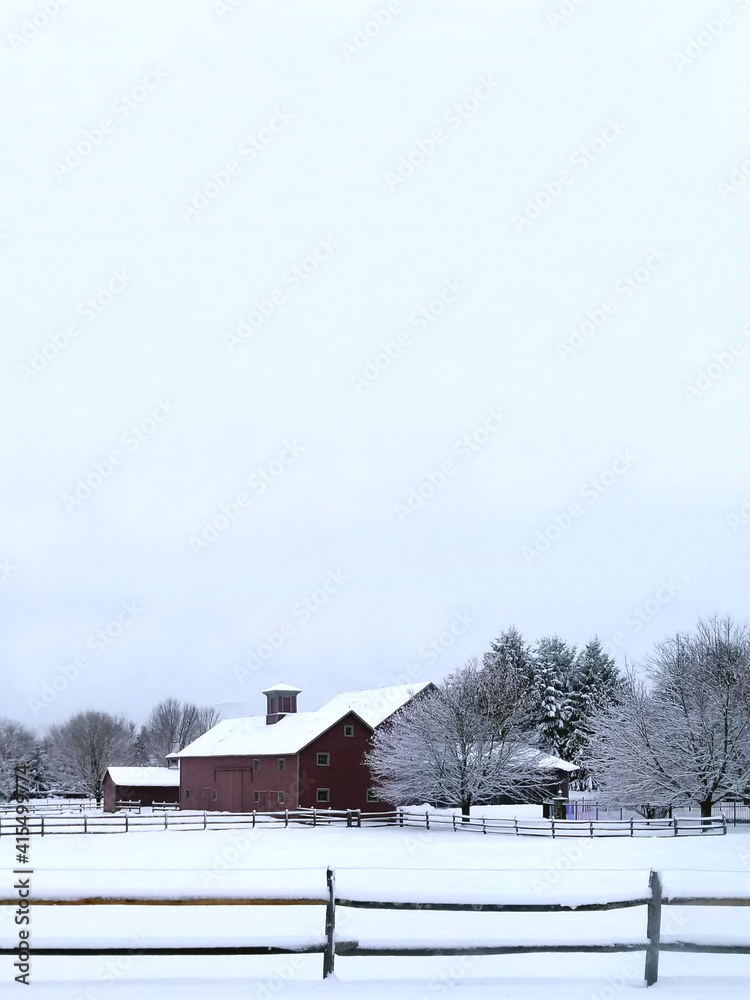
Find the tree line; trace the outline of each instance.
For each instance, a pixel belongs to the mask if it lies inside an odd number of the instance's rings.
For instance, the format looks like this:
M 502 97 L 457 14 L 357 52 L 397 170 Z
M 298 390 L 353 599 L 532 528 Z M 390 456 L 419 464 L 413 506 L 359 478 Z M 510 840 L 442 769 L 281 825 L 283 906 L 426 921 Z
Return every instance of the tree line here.
M 531 648 L 515 628 L 509 628 L 493 641 L 481 661 L 472 660 L 452 673 L 440 686 L 411 701 L 376 733 L 368 760 L 382 798 L 400 804 L 429 801 L 460 805 L 465 816 L 473 806 L 499 796 L 538 798 L 549 787 L 549 754 L 576 765 L 574 787 L 594 790 L 600 800 L 637 806 L 647 816 L 664 815 L 670 806 L 699 804 L 702 816 L 710 816 L 714 805 L 728 799 L 750 799 L 750 629 L 728 617 L 701 619 L 692 633 L 679 633 L 656 645 L 640 668 L 620 672 L 595 637 L 579 651 L 557 636 L 544 637 Z
M 104 777 L 109 766 L 164 766 L 166 755 L 187 746 L 219 721 L 219 713 L 211 707 L 201 707 L 169 698 L 154 707 L 144 725 L 138 730 L 133 722 L 121 716 L 93 710 L 76 713 L 64 723 L 50 726 L 42 737 L 38 737 L 26 726 L 7 718 L 0 718 L 0 799 L 11 799 L 15 792 L 15 775 L 18 764 L 27 765 L 31 791 L 40 794 L 51 791 L 88 794 L 101 802 Z

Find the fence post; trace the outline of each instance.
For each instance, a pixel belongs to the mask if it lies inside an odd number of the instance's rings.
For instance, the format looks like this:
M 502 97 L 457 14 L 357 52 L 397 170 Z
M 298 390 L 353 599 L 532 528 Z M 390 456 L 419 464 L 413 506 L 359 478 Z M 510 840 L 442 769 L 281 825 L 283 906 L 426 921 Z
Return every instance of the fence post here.
M 652 985 L 657 981 L 658 975 L 661 915 L 662 903 L 662 884 L 659 872 L 652 870 L 649 877 L 650 898 L 648 903 L 647 926 L 648 947 L 646 952 L 645 979 L 647 987 Z
M 361 829 L 362 823 L 362 819 L 361 810 L 357 809 L 359 810 L 356 810 L 357 818 L 357 827 Z
M 722 814 L 723 828 L 723 834 L 726 835 L 727 833 L 727 823 L 726 816 Z
M 166 809 L 164 812 L 164 825 L 165 831 L 168 827 L 168 814 Z
M 325 927 L 326 941 L 323 964 L 323 979 L 333 974 L 334 970 L 335 947 L 334 942 L 335 920 L 335 878 L 333 870 L 328 868 L 326 873 L 328 892 L 328 899 L 326 907 Z
M 84 833 L 87 833 L 87 818 L 85 814 L 84 815 Z
M 486 834 L 486 818 L 484 817 L 482 818 L 483 828 L 483 834 Z
M 555 837 L 555 820 L 556 819 L 552 818 L 551 823 L 551 829 L 553 840 Z
M 252 828 L 255 828 L 256 822 L 256 810 L 252 810 Z
M 208 829 L 207 828 L 207 814 L 204 810 L 204 830 Z
M 456 818 L 455 813 L 453 813 L 452 818 L 453 831 L 455 832 L 456 830 Z
M 403 809 L 399 809 L 399 826 L 403 828 Z
M 313 822 L 312 823 L 313 827 L 316 827 L 317 822 L 316 817 L 316 811 L 314 805 L 312 808 L 312 818 Z
M 676 815 L 674 818 L 674 837 L 678 836 L 678 818 Z
M 125 831 L 127 834 L 128 830 L 128 815 L 126 811 L 125 816 Z
M 592 839 L 594 835 L 593 820 L 590 820 L 590 836 Z
M 515 833 L 518 837 L 518 821 L 517 816 L 516 818 L 514 818 Z
M 288 827 L 289 817 L 288 811 L 289 810 L 285 809 L 285 828 L 287 828 Z
M 633 817 L 631 817 L 630 822 L 630 833 L 631 839 L 634 835 L 634 821 Z
M 429 816 L 429 812 L 426 811 L 425 815 L 426 825 L 426 830 L 430 830 Z

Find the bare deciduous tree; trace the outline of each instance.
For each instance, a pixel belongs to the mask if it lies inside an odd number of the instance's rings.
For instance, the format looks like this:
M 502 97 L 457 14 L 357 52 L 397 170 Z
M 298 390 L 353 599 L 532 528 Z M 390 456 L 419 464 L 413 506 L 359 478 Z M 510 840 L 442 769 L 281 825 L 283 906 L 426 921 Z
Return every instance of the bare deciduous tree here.
M 73 790 L 87 793 L 95 797 L 97 804 L 101 803 L 104 776 L 109 766 L 130 764 L 134 762 L 135 750 L 135 726 L 124 718 L 97 711 L 85 711 L 76 714 L 64 724 L 51 726 L 48 734 L 50 749 L 50 768 L 56 780 L 70 785 Z
M 9 799 L 14 796 L 16 785 L 16 769 L 18 765 L 28 763 L 32 760 L 35 750 L 35 739 L 33 733 L 26 727 L 10 719 L 0 717 L 0 798 Z
M 629 677 L 621 703 L 593 719 L 584 758 L 604 795 L 635 803 L 674 804 L 699 803 L 702 817 L 710 817 L 713 805 L 727 798 L 746 796 L 750 790 L 750 633 L 747 626 L 734 624 L 730 618 L 700 620 L 693 635 L 679 633 L 657 647 L 649 663 L 650 686 Z
M 437 690 L 412 700 L 374 735 L 372 749 L 366 759 L 375 777 L 376 787 L 385 799 L 398 804 L 432 801 L 460 804 L 463 816 L 468 817 L 473 803 L 504 793 L 517 793 L 520 788 L 539 788 L 544 781 L 538 767 L 539 753 L 528 746 L 510 714 L 500 713 L 490 718 L 487 713 L 485 693 L 475 660 L 470 662 L 446 680 Z
M 152 765 L 163 765 L 166 755 L 176 749 L 181 750 L 215 725 L 220 719 L 219 712 L 209 707 L 200 707 L 187 703 L 182 704 L 172 697 L 157 705 L 152 711 L 139 737 L 148 763 Z

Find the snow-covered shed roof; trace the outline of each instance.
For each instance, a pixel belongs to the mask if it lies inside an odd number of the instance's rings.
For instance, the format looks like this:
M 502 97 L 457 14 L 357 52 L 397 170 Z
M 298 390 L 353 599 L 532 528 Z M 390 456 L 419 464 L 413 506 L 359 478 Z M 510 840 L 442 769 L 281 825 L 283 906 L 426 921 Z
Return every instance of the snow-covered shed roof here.
M 578 766 L 553 755 L 550 755 L 538 750 L 530 748 L 530 754 L 534 753 L 536 765 L 543 770 L 553 770 L 557 769 L 572 772 L 578 770 Z
M 131 786 L 154 787 L 179 786 L 180 776 L 179 769 L 156 766 L 138 767 L 117 766 L 108 768 L 108 772 L 116 786 Z
M 431 681 L 366 690 L 340 693 L 322 706 L 321 711 L 333 711 L 352 710 L 374 729 L 392 714 L 402 707 L 416 695 L 431 685 Z

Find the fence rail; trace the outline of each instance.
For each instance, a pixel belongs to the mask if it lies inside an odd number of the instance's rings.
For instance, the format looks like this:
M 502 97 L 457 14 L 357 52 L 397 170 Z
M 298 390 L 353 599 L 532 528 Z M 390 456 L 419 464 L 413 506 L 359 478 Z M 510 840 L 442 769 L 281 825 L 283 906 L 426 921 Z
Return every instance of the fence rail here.
M 226 813 L 211 812 L 195 813 L 164 810 L 161 815 L 132 813 L 128 811 L 103 815 L 49 815 L 32 813 L 22 817 L 0 817 L 0 837 L 17 834 L 20 822 L 28 835 L 126 833 L 131 831 L 178 830 L 226 830 L 239 828 L 304 826 L 391 827 L 447 830 L 499 835 L 558 837 L 608 837 L 722 835 L 728 831 L 725 817 L 698 818 L 677 816 L 672 819 L 586 820 L 536 820 L 449 816 L 403 809 L 379 813 L 363 813 L 357 810 L 310 810 L 278 812 Z
M 633 804 L 621 804 L 601 803 L 594 801 L 577 800 L 565 803 L 566 818 L 578 820 L 624 820 L 632 817 L 643 818 L 640 810 L 644 807 Z M 728 824 L 733 826 L 750 824 L 750 803 L 746 802 L 728 800 L 713 806 L 712 817 L 724 816 Z M 696 805 L 668 806 L 668 818 L 700 818 L 701 814 L 700 807 Z
M 323 979 L 334 973 L 335 957 L 398 957 L 519 954 L 526 953 L 588 953 L 645 952 L 644 980 L 649 987 L 658 980 L 659 957 L 661 951 L 733 954 L 750 954 L 750 943 L 743 945 L 676 940 L 661 941 L 661 919 L 663 906 L 750 906 L 750 897 L 664 897 L 661 873 L 650 871 L 648 893 L 640 897 L 595 903 L 502 903 L 387 901 L 348 898 L 337 896 L 335 872 L 329 868 L 326 872 L 326 889 L 319 894 L 290 899 L 248 897 L 244 898 L 81 897 L 34 899 L 32 905 L 250 905 L 312 905 L 325 906 L 325 932 L 319 937 L 296 943 L 234 946 L 209 945 L 184 947 L 114 947 L 29 947 L 29 956 L 124 955 L 260 955 L 305 953 L 323 955 Z M 540 942 L 510 944 L 499 941 L 476 945 L 460 942 L 443 942 L 433 946 L 404 944 L 375 946 L 337 939 L 336 932 L 336 907 L 403 910 L 467 912 L 555 912 L 608 911 L 639 906 L 647 907 L 645 936 L 635 940 L 595 944 L 587 943 L 547 944 Z M 17 905 L 17 899 L 0 897 L 0 905 Z M 0 948 L 0 954 L 17 954 L 17 948 Z

